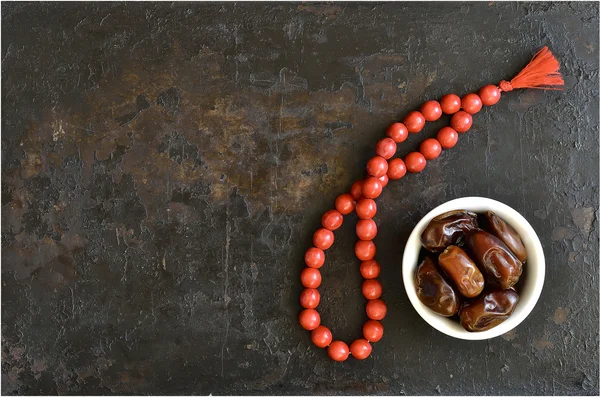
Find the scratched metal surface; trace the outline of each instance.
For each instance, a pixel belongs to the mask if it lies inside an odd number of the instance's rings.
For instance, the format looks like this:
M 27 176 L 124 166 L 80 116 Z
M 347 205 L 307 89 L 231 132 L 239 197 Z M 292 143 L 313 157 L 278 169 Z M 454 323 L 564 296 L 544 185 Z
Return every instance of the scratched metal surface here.
M 2 4 L 2 392 L 6 394 L 503 394 L 598 394 L 598 5 L 594 3 L 481 3 L 427 4 L 231 4 L 141 3 L 117 4 Z M 299 280 L 303 254 L 323 212 L 357 179 L 385 127 L 425 101 L 452 92 L 463 94 L 515 74 L 544 43 L 559 56 L 567 84 L 564 93 L 533 91 L 507 93 L 499 104 L 476 115 L 473 128 L 422 173 L 390 184 L 379 201 L 377 246 L 389 315 L 385 320 L 386 334 L 366 362 L 331 363 L 297 324 Z M 401 284 L 400 260 L 405 239 L 423 214 L 448 199 L 472 195 L 491 197 L 517 208 L 538 232 L 547 256 L 547 279 L 540 301 L 530 317 L 513 332 L 486 342 L 456 341 L 433 330 L 412 309 Z M 324 270 L 322 317 L 338 337 L 349 341 L 359 336 L 365 317 L 357 262 L 352 256 L 354 222 L 352 218 L 340 229 Z M 400 146 L 402 156 L 446 122 L 445 118 Z

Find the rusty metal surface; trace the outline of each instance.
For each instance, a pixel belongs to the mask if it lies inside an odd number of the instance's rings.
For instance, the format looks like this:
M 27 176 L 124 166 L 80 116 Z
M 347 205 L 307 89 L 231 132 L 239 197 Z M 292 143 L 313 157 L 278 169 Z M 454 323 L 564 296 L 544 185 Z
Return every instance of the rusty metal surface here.
M 598 394 L 598 3 L 503 3 L 316 4 L 172 3 L 2 3 L 2 393 L 7 394 L 190 394 Z M 388 311 L 385 336 L 366 362 L 331 363 L 297 324 L 299 280 L 303 254 L 323 212 L 357 179 L 385 127 L 425 101 L 452 92 L 463 94 L 515 74 L 543 44 L 550 45 L 562 63 L 566 84 L 564 93 L 533 91 L 506 93 L 499 104 L 476 115 L 473 128 L 422 173 L 390 184 L 379 201 L 377 244 Z M 402 288 L 400 262 L 404 241 L 421 216 L 445 200 L 471 195 L 493 197 L 519 210 L 538 232 L 547 256 L 547 280 L 540 300 L 530 317 L 513 332 L 486 342 L 456 341 L 433 330 L 414 312 Z M 338 338 L 358 338 L 365 316 L 357 263 L 353 256 L 353 218 L 342 227 L 324 268 L 322 316 Z M 401 146 L 403 156 L 447 122 L 444 118 Z

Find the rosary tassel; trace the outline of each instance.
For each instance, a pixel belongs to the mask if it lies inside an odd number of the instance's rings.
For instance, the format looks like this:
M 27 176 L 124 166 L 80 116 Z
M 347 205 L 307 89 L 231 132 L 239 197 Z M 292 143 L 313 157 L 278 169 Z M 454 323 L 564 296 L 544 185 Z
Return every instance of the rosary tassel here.
M 527 88 L 533 88 L 547 90 L 561 90 L 564 83 L 563 78 L 559 71 L 560 66 L 558 61 L 548 48 L 545 45 L 541 50 L 537 52 L 529 63 L 522 71 L 509 81 L 504 80 L 499 83 L 500 89 L 506 93 L 514 89 Z

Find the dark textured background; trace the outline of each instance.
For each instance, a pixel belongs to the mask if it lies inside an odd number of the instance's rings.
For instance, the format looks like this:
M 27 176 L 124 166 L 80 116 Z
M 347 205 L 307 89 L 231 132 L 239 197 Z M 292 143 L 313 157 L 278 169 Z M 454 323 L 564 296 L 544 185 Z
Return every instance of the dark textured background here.
M 2 3 L 2 393 L 79 393 L 308 394 L 598 394 L 598 367 L 598 3 L 501 3 L 328 4 L 48 3 Z M 387 333 L 366 362 L 331 363 L 298 325 L 301 259 L 322 214 L 358 178 L 386 126 L 427 100 L 453 91 L 460 95 L 516 74 L 542 45 L 549 45 L 560 60 L 566 83 L 564 92 L 523 91 L 506 94 L 499 104 L 476 115 L 473 129 L 460 137 L 458 146 L 430 163 L 424 172 L 390 184 L 379 201 L 377 246 L 389 315 L 384 321 Z M 451 339 L 430 328 L 413 310 L 402 287 L 400 261 L 404 242 L 419 217 L 446 200 L 471 195 L 493 197 L 519 210 L 538 232 L 547 256 L 547 281 L 536 310 L 514 331 L 490 341 L 470 342 Z M 354 218 L 346 219 L 324 269 L 322 316 L 337 337 L 352 340 L 360 335 L 365 316 L 357 262 L 352 253 Z M 448 121 L 446 117 L 400 146 L 402 156 Z

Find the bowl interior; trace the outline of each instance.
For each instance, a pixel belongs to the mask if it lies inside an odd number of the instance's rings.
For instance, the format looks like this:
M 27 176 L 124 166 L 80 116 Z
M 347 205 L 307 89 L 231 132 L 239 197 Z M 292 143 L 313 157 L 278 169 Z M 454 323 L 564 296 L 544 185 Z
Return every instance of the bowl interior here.
M 541 293 L 545 275 L 545 262 L 542 247 L 537 235 L 525 218 L 515 210 L 504 204 L 488 198 L 476 197 L 464 197 L 447 202 L 432 210 L 418 223 L 409 237 L 404 251 L 402 269 L 404 285 L 408 296 L 413 306 L 425 321 L 438 330 L 450 336 L 462 339 L 473 340 L 489 339 L 503 334 L 511 330 L 524 320 L 534 307 Z M 434 217 L 446 212 L 463 209 L 478 213 L 490 210 L 512 226 L 520 236 L 527 251 L 528 257 L 523 270 L 523 275 L 520 281 L 519 301 L 513 314 L 505 321 L 499 325 L 489 330 L 481 332 L 468 332 L 457 322 L 439 315 L 420 302 L 416 294 L 415 275 L 421 245 L 420 236 L 427 225 Z

